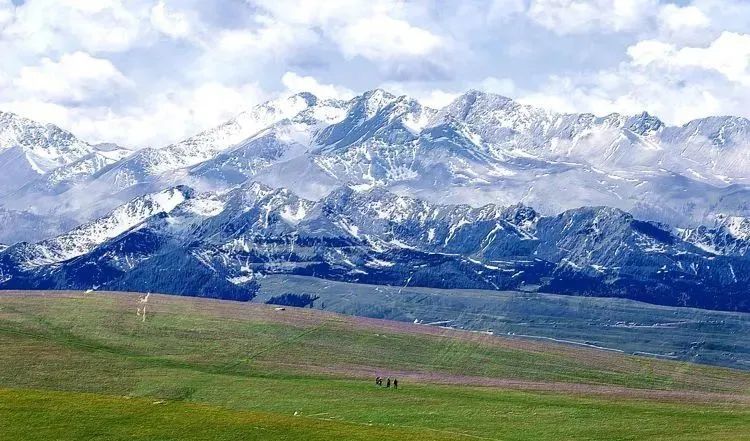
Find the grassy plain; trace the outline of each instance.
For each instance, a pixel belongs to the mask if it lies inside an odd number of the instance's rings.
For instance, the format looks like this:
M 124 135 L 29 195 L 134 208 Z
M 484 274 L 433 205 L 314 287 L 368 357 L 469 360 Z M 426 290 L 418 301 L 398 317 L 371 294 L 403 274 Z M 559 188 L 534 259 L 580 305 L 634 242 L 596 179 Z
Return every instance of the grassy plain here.
M 750 373 L 723 368 L 625 355 L 613 352 L 372 319 L 350 317 L 306 309 L 276 310 L 271 306 L 154 295 L 148 301 L 145 322 L 136 313 L 138 295 L 121 293 L 3 292 L 0 301 L 0 439 L 146 439 L 151 440 L 184 439 L 342 440 L 437 439 L 662 439 L 750 439 Z M 400 390 L 374 387 L 374 376 L 399 377 Z

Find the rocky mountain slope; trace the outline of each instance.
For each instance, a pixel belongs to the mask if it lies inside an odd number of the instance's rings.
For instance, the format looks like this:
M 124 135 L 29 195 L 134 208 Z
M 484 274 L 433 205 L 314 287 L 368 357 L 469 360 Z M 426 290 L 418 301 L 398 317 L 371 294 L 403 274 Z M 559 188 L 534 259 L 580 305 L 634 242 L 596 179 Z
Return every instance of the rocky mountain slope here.
M 673 128 L 650 114 L 618 115 L 567 114 L 531 107 L 501 96 L 469 90 L 443 109 L 432 109 L 410 98 L 375 89 L 347 101 L 327 100 L 303 93 L 261 104 L 214 128 L 168 146 L 131 151 L 112 145 L 91 145 L 54 126 L 38 124 L 10 113 L 0 113 L 0 168 L 9 171 L 0 178 L 0 242 L 11 245 L 0 252 L 0 279 L 3 287 L 90 288 L 99 286 L 240 298 L 252 296 L 257 278 L 269 273 L 300 274 L 345 281 L 395 285 L 540 290 L 570 294 L 616 296 L 664 304 L 747 310 L 748 254 L 750 239 L 750 121 L 734 117 L 710 117 Z
M 539 290 L 549 292 L 630 298 L 659 304 L 750 311 L 750 299 L 744 290 L 750 280 L 750 260 L 742 252 L 709 250 L 694 235 L 672 231 L 667 226 L 639 220 L 617 208 L 595 207 L 570 210 L 555 216 L 543 216 L 523 204 L 507 207 L 491 205 L 476 208 L 466 205 L 442 205 L 397 195 L 381 189 L 357 190 L 344 186 L 318 201 L 306 200 L 285 189 L 274 189 L 258 183 L 247 183 L 226 192 L 197 194 L 183 186 L 135 199 L 102 218 L 52 239 L 35 244 L 17 244 L 0 252 L 1 288 L 149 289 L 180 294 L 196 294 L 239 299 L 253 297 L 258 279 L 270 274 L 297 274 L 350 282 L 429 287 Z M 733 239 L 747 247 L 750 239 L 737 233 Z M 722 237 L 720 232 L 703 228 L 703 236 Z

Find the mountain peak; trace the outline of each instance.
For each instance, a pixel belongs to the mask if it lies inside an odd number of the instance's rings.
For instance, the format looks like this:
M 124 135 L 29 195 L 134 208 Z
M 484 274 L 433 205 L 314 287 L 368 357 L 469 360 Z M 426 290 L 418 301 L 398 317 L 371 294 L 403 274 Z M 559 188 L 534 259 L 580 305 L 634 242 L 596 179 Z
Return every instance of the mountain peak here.
M 0 112 L 0 154 L 8 156 L 0 161 L 7 170 L 16 172 L 16 176 L 5 176 L 7 180 L 20 182 L 31 176 L 36 176 L 44 174 L 56 168 L 73 162 L 95 151 L 88 143 L 78 139 L 70 133 L 52 124 L 42 124 L 10 112 Z M 24 177 L 17 173 L 25 173 Z
M 291 100 L 296 99 L 300 99 L 304 101 L 308 107 L 314 106 L 319 102 L 319 98 L 313 94 L 307 91 L 303 91 L 295 94 L 288 98 Z
M 383 89 L 379 88 L 374 88 L 376 89 L 369 90 L 363 93 L 361 97 L 365 99 L 381 99 L 392 100 L 396 98 L 395 95 Z
M 629 130 L 642 135 L 650 134 L 659 131 L 667 126 L 657 117 L 652 115 L 645 111 L 628 119 L 626 126 Z
M 396 96 L 382 89 L 374 89 L 364 93 L 361 95 L 356 97 L 351 100 L 353 110 L 364 112 L 365 118 L 368 119 L 375 115 L 378 111 L 396 99 Z

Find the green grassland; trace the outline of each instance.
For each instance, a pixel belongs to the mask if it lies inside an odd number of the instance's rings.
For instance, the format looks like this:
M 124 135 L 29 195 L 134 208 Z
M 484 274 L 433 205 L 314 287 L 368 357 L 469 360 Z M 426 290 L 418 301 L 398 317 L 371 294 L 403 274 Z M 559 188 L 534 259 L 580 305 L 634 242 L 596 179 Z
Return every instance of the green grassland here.
M 689 308 L 660 306 L 624 299 L 557 295 L 545 293 L 510 291 L 462 290 L 356 284 L 300 276 L 268 275 L 260 279 L 261 292 L 253 301 L 263 303 L 276 296 L 288 293 L 304 294 L 316 298 L 313 308 L 353 315 L 412 322 L 438 323 L 457 328 L 475 330 L 491 330 L 496 334 L 532 336 L 542 339 L 556 339 L 665 358 L 750 370 L 750 314 Z
M 47 439 L 149 439 L 367 440 L 574 439 L 676 439 L 750 439 L 750 372 L 625 355 L 619 353 L 399 323 L 349 317 L 307 309 L 276 310 L 271 306 L 164 296 L 150 296 L 145 321 L 136 314 L 138 295 L 118 293 L 0 293 L 0 440 Z M 400 378 L 399 390 L 375 387 L 375 374 Z

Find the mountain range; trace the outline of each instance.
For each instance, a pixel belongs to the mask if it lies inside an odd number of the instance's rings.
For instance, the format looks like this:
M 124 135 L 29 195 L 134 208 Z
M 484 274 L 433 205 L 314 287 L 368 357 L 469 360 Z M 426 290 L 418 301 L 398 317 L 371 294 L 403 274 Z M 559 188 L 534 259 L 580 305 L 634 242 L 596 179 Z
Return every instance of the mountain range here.
M 570 294 L 624 297 L 661 304 L 750 311 L 747 292 L 750 240 L 750 121 L 736 117 L 711 117 L 672 127 L 650 114 L 602 116 L 560 113 L 528 106 L 501 96 L 469 90 L 443 109 L 433 109 L 410 98 L 375 89 L 347 101 L 322 99 L 306 92 L 261 104 L 218 126 L 166 147 L 131 150 L 111 144 L 92 145 L 55 126 L 40 124 L 10 113 L 0 113 L 0 243 L 0 288 L 51 288 L 148 290 L 249 300 L 265 274 L 298 274 L 351 282 L 450 288 L 522 289 Z

